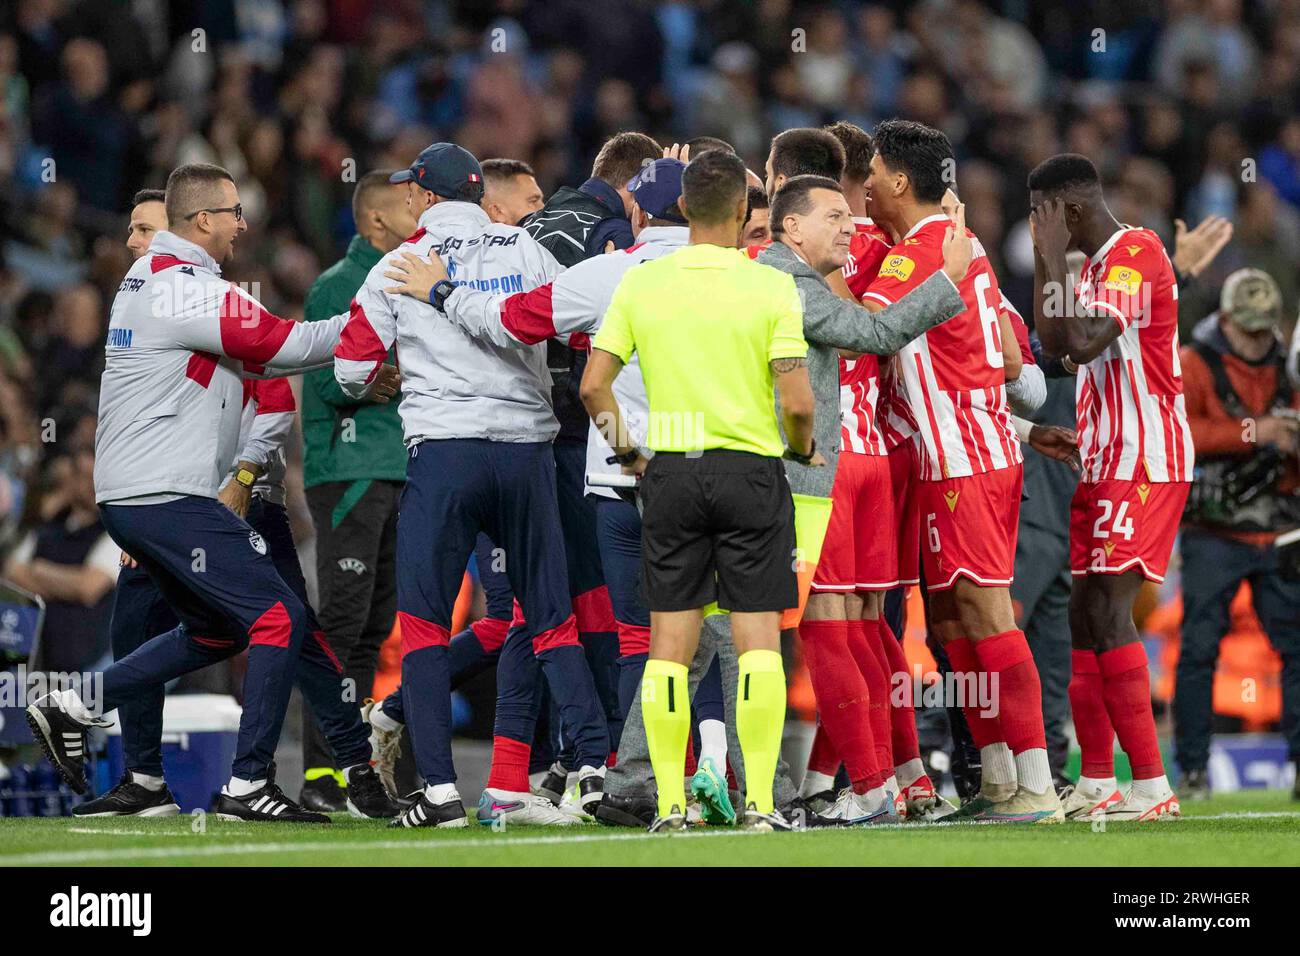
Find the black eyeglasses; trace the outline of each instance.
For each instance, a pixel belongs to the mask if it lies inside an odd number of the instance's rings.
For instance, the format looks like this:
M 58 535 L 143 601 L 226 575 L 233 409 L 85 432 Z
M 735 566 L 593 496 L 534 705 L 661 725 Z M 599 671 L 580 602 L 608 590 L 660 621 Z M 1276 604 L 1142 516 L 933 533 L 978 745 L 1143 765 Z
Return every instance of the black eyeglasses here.
M 228 212 L 232 213 L 237 221 L 242 220 L 242 203 L 231 207 L 209 208 L 197 210 L 183 217 L 187 220 L 191 219 L 202 212 L 213 213 L 217 213 Z

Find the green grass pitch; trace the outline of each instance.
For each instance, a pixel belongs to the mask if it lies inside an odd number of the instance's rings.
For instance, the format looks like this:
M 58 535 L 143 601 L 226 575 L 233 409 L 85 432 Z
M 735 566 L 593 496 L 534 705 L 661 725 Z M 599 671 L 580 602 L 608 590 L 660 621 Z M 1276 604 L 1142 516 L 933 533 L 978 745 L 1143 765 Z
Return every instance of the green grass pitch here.
M 1294 865 L 1300 858 L 1300 806 L 1281 791 L 1226 795 L 1184 806 L 1184 819 L 1174 823 L 1111 824 L 1100 831 L 1088 823 L 1041 826 L 911 824 L 779 834 L 752 834 L 705 827 L 680 836 L 658 836 L 590 824 L 566 830 L 518 827 L 501 833 L 482 827 L 448 831 L 396 831 L 381 823 L 337 815 L 330 826 L 222 822 L 210 815 L 200 821 L 188 816 L 159 820 L 122 818 L 91 820 L 26 818 L 0 819 L 0 867 L 111 865 L 175 866 L 382 865 L 447 866 L 473 865 L 690 866 L 858 865 L 875 866 L 995 865 L 1168 866 Z

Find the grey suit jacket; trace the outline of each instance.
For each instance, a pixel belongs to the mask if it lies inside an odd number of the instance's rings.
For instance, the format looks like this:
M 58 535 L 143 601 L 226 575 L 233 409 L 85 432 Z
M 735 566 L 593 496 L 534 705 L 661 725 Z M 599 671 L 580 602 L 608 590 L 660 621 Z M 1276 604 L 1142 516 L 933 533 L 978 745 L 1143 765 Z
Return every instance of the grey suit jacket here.
M 827 459 L 826 467 L 805 467 L 792 462 L 785 463 L 791 489 L 794 493 L 830 497 L 840 446 L 839 349 L 889 356 L 913 339 L 964 310 L 964 305 L 952 281 L 940 270 L 902 298 L 873 315 L 863 307 L 836 295 L 822 276 L 779 240 L 759 254 L 757 261 L 793 275 L 804 308 L 803 329 L 808 345 L 808 369 L 815 400 L 814 435 L 818 451 Z

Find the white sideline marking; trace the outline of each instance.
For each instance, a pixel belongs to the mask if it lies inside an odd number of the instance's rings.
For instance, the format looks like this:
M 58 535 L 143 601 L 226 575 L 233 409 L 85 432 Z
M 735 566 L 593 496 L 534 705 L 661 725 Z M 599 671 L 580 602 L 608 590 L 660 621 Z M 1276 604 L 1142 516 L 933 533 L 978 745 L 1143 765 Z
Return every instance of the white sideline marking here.
M 313 853 L 321 851 L 422 850 L 442 852 L 495 850 L 510 846 L 536 846 L 653 840 L 693 840 L 720 837 L 748 837 L 760 835 L 739 830 L 718 829 L 672 836 L 644 833 L 579 834 L 514 837 L 501 840 L 359 840 L 332 842 L 321 841 L 206 845 L 181 845 L 112 849 L 55 851 L 19 854 L 0 854 L 0 866 L 28 866 L 192 857 L 215 857 L 246 854 Z M 1189 820 L 1267 819 L 1300 817 L 1300 811 L 1240 811 L 1185 817 Z M 151 836 L 186 838 L 188 834 L 86 827 L 73 827 L 67 832 L 117 836 Z M 937 829 L 944 827 L 942 822 L 853 828 L 858 831 L 880 830 Z M 833 833 L 839 830 L 829 829 L 804 833 Z M 191 841 L 198 842 L 202 837 L 190 837 Z
M 230 844 L 215 846 L 183 846 L 125 848 L 118 850 L 76 850 L 6 855 L 0 853 L 0 866 L 25 866 L 90 862 L 110 862 L 133 859 L 162 859 L 178 857 L 211 857 L 244 854 L 260 854 L 338 850 L 347 851 L 422 849 L 430 851 L 491 850 L 514 846 L 530 846 L 651 840 L 691 840 L 715 837 L 745 837 L 761 835 L 739 830 L 667 836 L 647 833 L 520 837 L 501 840 L 389 840 L 367 841 L 360 840 L 329 842 L 324 841 Z M 146 831 L 96 830 L 78 828 L 71 832 L 93 832 L 124 836 L 147 835 L 181 837 L 185 834 L 154 833 Z

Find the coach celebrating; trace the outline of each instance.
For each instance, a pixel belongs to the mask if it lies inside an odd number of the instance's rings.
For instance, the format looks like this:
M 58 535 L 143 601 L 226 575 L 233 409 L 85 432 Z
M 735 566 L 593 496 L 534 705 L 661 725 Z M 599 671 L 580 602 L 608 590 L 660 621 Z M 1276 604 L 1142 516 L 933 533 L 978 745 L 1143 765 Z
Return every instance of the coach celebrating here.
M 627 470 L 644 475 L 644 562 L 651 617 L 650 655 L 642 682 L 642 711 L 660 798 L 652 832 L 684 829 L 684 747 L 690 727 L 687 681 L 706 606 L 714 601 L 731 613 L 742 687 L 736 707 L 737 730 L 746 768 L 745 825 L 757 829 L 790 829 L 773 804 L 772 786 L 785 713 L 785 682 L 779 648 L 779 615 L 796 602 L 794 505 L 781 463 L 782 454 L 812 463 L 813 397 L 807 374 L 801 303 L 792 278 L 749 260 L 735 250 L 747 212 L 745 167 L 737 156 L 714 149 L 693 160 L 683 172 L 681 206 L 691 225 L 688 247 L 630 270 L 613 295 L 582 381 L 582 401 Z M 628 438 L 611 385 L 634 352 L 639 358 L 649 403 L 647 445 L 656 454 L 650 463 Z M 791 446 L 783 449 L 772 403 L 774 380 Z

